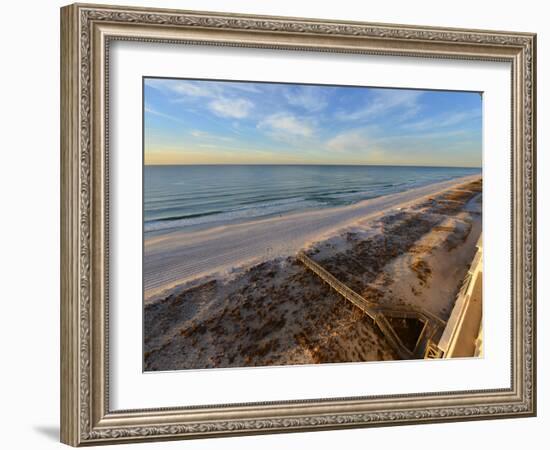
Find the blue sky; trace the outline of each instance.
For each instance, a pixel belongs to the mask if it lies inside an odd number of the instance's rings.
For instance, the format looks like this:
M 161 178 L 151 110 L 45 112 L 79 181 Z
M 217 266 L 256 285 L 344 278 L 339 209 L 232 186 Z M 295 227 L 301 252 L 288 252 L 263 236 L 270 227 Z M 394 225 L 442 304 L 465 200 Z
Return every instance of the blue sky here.
M 145 78 L 144 83 L 145 164 L 375 164 L 480 167 L 482 142 L 482 99 L 479 93 L 287 84 L 190 80 Z

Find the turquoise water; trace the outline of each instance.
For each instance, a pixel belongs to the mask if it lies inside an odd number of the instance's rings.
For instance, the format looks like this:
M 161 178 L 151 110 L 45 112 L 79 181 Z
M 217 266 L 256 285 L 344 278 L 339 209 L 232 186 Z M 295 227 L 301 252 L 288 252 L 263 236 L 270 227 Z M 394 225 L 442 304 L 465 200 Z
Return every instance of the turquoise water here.
M 190 228 L 214 226 L 234 221 L 251 220 L 300 211 L 353 204 L 366 199 L 403 191 L 416 187 L 460 177 L 481 173 L 481 169 L 475 168 L 414 167 L 394 166 L 328 166 L 294 165 L 190 165 L 184 166 L 144 166 L 144 231 L 148 233 Z

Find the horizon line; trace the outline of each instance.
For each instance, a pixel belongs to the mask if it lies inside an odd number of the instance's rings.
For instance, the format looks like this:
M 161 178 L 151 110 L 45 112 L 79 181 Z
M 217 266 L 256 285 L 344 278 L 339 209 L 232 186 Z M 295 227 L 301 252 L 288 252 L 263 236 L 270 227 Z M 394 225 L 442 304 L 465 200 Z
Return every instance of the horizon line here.
M 150 164 L 144 163 L 143 166 L 362 166 L 369 167 L 367 166 L 382 167 L 419 167 L 442 168 L 461 168 L 482 169 L 482 166 L 470 166 L 436 165 L 397 164 L 349 164 L 315 163 L 176 163 L 172 164 L 168 163 L 156 163 Z

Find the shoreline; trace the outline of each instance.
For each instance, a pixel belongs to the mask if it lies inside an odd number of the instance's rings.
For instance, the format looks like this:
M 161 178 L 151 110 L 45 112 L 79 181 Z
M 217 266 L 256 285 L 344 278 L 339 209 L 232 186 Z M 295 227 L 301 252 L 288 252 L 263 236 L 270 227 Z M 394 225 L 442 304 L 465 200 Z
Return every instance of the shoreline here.
M 340 233 L 345 229 L 386 214 L 421 202 L 426 198 L 467 183 L 481 179 L 480 173 L 431 184 L 397 193 L 365 200 L 351 205 L 290 213 L 285 215 L 222 225 L 194 231 L 175 230 L 144 239 L 144 298 L 146 304 L 159 299 L 163 293 L 188 285 L 194 280 L 215 275 L 226 276 L 248 266 L 289 256 L 312 244 Z
M 227 217 L 228 214 L 246 210 L 246 208 L 233 210 L 221 210 L 213 214 L 208 213 L 189 216 L 144 220 L 144 234 L 146 239 L 167 234 L 182 232 L 194 232 L 219 227 L 273 218 L 293 214 L 353 205 L 367 200 L 389 195 L 400 194 L 411 190 L 428 186 L 432 184 L 450 182 L 464 177 L 481 176 L 481 171 L 475 173 L 436 180 L 411 182 L 411 180 L 400 182 L 393 180 L 390 184 L 380 181 L 372 185 L 365 186 L 362 190 L 352 191 L 345 194 L 336 192 L 337 196 L 345 195 L 362 197 L 361 199 L 341 204 L 334 204 L 330 205 L 322 203 L 307 206 L 308 202 L 317 201 L 308 197 L 308 193 L 301 195 L 299 189 L 295 195 L 285 198 L 277 198 L 272 200 L 274 205 L 279 204 L 290 198 L 297 201 L 291 203 L 305 203 L 306 205 L 285 210 L 249 216 L 244 215 L 232 217 Z M 253 209 L 257 206 L 263 207 L 270 206 L 270 201 L 265 202 L 251 203 L 249 208 Z M 187 220 L 203 219 L 208 218 L 205 222 L 186 223 Z M 392 189 L 397 186 L 403 186 L 392 192 L 382 192 L 386 188 Z

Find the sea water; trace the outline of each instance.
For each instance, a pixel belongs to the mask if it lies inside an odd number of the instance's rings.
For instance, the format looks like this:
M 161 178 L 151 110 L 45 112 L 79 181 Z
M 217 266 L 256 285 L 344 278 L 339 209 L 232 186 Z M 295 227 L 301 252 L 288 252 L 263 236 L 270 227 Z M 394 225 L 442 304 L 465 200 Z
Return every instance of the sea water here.
M 301 211 L 347 205 L 380 196 L 404 191 L 429 184 L 480 173 L 480 168 L 387 166 L 269 165 L 187 165 L 161 166 L 144 166 L 144 233 L 215 226 L 236 221 L 254 220 Z

